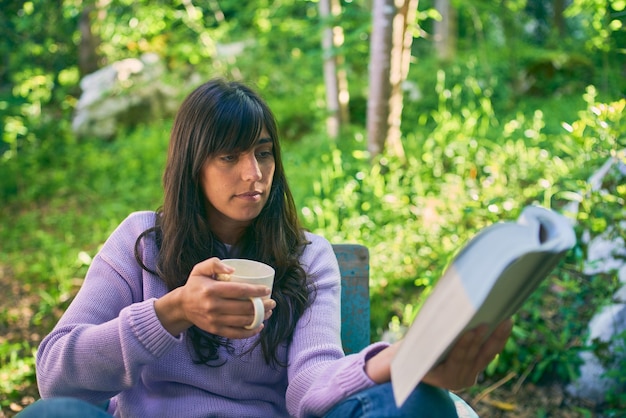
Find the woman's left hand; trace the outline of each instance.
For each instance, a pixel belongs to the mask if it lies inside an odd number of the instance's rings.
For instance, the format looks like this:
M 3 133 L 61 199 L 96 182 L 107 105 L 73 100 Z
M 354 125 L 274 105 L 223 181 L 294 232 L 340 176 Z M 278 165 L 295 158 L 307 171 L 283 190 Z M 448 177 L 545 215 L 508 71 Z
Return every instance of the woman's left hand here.
M 424 377 L 423 381 L 431 385 L 445 388 L 451 390 L 459 390 L 475 384 L 479 373 L 483 371 L 493 359 L 503 349 L 512 329 L 512 321 L 508 319 L 498 325 L 492 334 L 485 340 L 488 328 L 485 324 L 463 334 L 451 349 L 444 361 L 437 365 Z

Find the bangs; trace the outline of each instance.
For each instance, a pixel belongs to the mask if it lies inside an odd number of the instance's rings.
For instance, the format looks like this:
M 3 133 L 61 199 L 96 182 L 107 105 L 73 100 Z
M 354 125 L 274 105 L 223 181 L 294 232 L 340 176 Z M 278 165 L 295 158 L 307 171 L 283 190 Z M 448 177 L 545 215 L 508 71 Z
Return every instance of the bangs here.
M 240 152 L 250 149 L 254 146 L 260 135 L 265 125 L 266 116 L 261 105 L 245 95 L 237 93 L 231 96 L 223 98 L 224 102 L 215 116 L 216 126 L 213 127 L 213 137 L 210 142 L 209 153 Z

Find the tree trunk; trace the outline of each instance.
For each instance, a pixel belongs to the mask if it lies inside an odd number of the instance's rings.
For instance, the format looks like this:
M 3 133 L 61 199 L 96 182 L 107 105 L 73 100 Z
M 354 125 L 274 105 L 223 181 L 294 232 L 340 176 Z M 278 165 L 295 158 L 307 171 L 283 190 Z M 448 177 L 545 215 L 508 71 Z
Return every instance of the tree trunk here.
M 403 146 L 401 140 L 401 121 L 403 106 L 403 92 L 402 85 L 407 78 L 410 66 L 411 56 L 411 50 L 413 39 L 413 31 L 410 26 L 414 24 L 419 0 L 404 0 L 401 5 L 394 19 L 393 28 L 393 43 L 391 57 L 391 71 L 390 76 L 391 90 L 389 112 L 389 130 L 387 136 L 387 143 L 392 154 L 401 158 L 405 157 Z
M 340 109 L 340 98 L 338 71 L 336 48 L 333 24 L 332 20 L 337 12 L 335 8 L 338 4 L 331 5 L 331 0 L 320 0 L 319 5 L 319 12 L 323 23 L 322 46 L 324 59 L 323 70 L 326 93 L 327 117 L 326 121 L 328 137 L 337 138 L 342 124 Z
M 438 58 L 442 61 L 451 61 L 454 57 L 456 53 L 457 29 L 457 18 L 456 11 L 449 1 L 451 0 L 436 0 L 435 5 L 442 17 L 441 21 L 436 21 L 434 24 L 434 39 Z
M 347 73 L 345 69 L 345 58 L 343 54 L 336 54 L 338 69 L 337 73 L 339 93 L 339 100 L 340 118 L 342 125 L 346 125 L 350 122 L 349 103 L 350 98 Z M 344 42 L 344 34 L 341 26 L 335 26 L 333 29 L 335 47 L 340 48 Z M 333 7 L 338 9 L 337 15 L 340 15 L 340 0 L 331 0 Z
M 78 61 L 79 70 L 81 78 L 88 74 L 92 73 L 100 68 L 100 58 L 98 51 L 101 41 L 92 31 L 92 15 L 97 12 L 97 8 L 94 2 L 84 2 L 85 5 L 80 15 L 79 22 L 80 41 L 78 51 L 79 54 Z
M 389 101 L 391 92 L 390 73 L 391 50 L 392 46 L 393 21 L 396 11 L 394 0 L 374 0 L 372 14 L 372 30 L 370 42 L 369 85 L 369 95 L 367 105 L 367 119 L 368 149 L 371 158 L 383 152 L 388 129 Z
M 410 65 L 413 34 L 409 26 L 414 22 L 418 4 L 418 0 L 407 0 L 395 2 L 391 0 L 375 0 L 373 11 L 373 25 L 370 50 L 370 93 L 368 101 L 368 149 L 372 157 L 382 153 L 387 145 L 391 154 L 404 159 L 404 151 L 401 140 L 401 120 L 403 105 L 403 96 L 402 83 L 406 80 Z

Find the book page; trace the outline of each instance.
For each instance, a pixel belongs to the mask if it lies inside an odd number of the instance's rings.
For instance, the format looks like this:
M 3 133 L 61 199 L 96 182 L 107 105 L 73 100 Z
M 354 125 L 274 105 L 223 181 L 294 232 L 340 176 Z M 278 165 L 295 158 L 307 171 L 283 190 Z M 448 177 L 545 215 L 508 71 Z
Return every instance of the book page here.
M 475 313 L 476 308 L 463 290 L 460 277 L 451 272 L 448 280 L 444 282 L 433 291 L 428 300 L 438 301 L 442 303 L 425 304 L 420 313 L 420 321 L 409 329 L 394 358 L 391 365 L 391 372 L 394 395 L 398 406 L 403 403 L 423 377 L 438 361 L 441 353 L 445 351 L 467 324 L 468 319 Z M 454 307 L 453 311 L 449 311 L 450 307 Z M 453 314 L 455 319 L 450 319 Z

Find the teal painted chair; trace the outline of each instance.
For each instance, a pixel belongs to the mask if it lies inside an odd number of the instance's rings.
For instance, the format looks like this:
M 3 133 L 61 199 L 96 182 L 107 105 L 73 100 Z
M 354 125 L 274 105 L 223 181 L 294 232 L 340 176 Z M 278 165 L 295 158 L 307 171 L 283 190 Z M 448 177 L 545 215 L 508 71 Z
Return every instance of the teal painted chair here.
M 334 244 L 333 248 L 338 261 L 341 277 L 341 311 L 342 321 L 341 334 L 343 347 L 346 354 L 358 352 L 370 343 L 370 310 L 369 287 L 369 252 L 366 246 L 351 244 Z
M 333 248 L 338 261 L 341 278 L 341 335 L 344 352 L 348 354 L 358 352 L 370 343 L 370 310 L 369 287 L 369 252 L 366 246 L 355 244 L 334 244 Z M 460 418 L 478 418 L 476 412 L 461 398 L 455 394 L 450 392 L 450 396 L 453 400 Z

